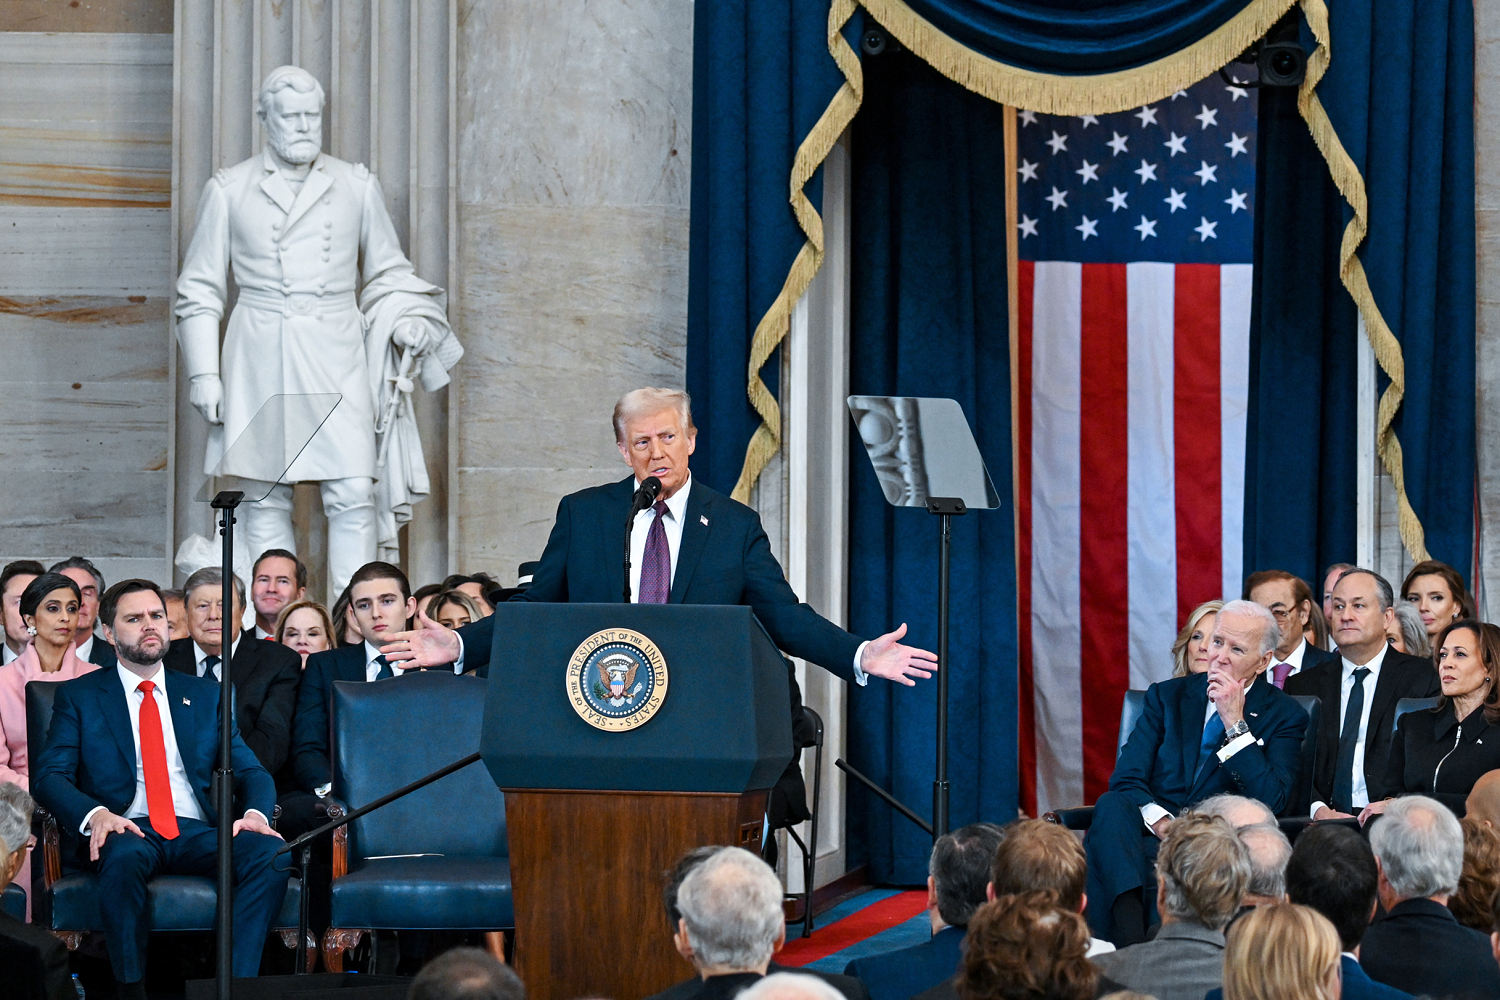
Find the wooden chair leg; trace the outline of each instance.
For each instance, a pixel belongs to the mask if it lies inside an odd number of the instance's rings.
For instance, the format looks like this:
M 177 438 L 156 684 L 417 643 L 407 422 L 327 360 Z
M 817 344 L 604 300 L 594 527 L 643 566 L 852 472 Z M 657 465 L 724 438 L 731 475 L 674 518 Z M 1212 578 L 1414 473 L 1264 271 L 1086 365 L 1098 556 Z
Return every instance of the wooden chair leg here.
M 325 969 L 333 974 L 343 972 L 343 955 L 353 950 L 363 938 L 365 931 L 357 929 L 330 928 L 324 932 L 322 943 L 323 960 Z
M 487 931 L 484 935 L 484 942 L 486 950 L 502 964 L 506 962 L 505 952 L 506 942 L 506 935 L 504 931 Z

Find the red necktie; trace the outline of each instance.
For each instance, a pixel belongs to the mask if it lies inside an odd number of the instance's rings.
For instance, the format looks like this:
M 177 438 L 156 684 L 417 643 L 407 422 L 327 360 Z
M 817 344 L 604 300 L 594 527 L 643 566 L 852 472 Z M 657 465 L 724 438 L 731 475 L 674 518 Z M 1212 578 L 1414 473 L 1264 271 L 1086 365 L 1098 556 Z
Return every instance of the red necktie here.
M 136 688 L 144 694 L 139 713 L 140 748 L 146 792 L 149 820 L 156 833 L 165 839 L 175 839 L 179 833 L 168 772 L 163 728 L 153 693 L 155 685 L 149 681 L 142 681 Z
M 644 549 L 638 597 L 638 603 L 664 604 L 668 602 L 671 585 L 671 568 L 669 548 L 662 520 L 668 510 L 665 501 L 657 500 L 653 506 L 656 515 L 649 528 Z

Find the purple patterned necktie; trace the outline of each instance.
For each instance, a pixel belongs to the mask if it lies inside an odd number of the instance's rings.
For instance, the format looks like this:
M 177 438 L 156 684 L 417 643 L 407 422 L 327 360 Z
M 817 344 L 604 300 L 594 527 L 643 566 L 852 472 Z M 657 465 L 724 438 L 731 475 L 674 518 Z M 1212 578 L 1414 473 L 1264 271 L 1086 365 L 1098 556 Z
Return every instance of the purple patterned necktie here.
M 1291 672 L 1291 665 L 1288 663 L 1278 663 L 1273 666 L 1272 684 L 1279 689 L 1284 689 L 1284 684 L 1287 677 Z
M 671 583 L 671 570 L 670 553 L 662 519 L 669 513 L 665 500 L 658 500 L 652 505 L 656 515 L 649 528 L 645 544 L 637 601 L 642 604 L 667 604 Z

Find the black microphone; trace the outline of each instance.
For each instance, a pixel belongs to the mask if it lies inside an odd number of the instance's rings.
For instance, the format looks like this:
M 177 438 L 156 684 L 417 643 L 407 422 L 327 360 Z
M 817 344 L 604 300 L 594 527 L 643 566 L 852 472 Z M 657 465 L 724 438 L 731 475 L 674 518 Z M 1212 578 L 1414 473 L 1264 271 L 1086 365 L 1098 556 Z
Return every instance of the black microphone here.
M 634 495 L 630 516 L 632 519 L 640 512 L 653 504 L 662 490 L 662 484 L 659 478 L 655 476 L 648 476 L 640 485 Z

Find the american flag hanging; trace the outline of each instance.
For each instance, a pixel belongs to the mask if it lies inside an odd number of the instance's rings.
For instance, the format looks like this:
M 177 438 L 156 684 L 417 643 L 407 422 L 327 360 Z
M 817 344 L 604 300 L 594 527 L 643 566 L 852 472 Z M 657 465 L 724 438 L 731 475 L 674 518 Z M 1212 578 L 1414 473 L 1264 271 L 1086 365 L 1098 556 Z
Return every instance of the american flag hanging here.
M 1017 415 L 1021 769 L 1023 806 L 1031 813 L 1093 801 L 1106 787 L 1113 766 L 1122 693 L 1171 676 L 1170 647 L 1184 615 L 1199 602 L 1240 592 L 1255 153 L 1255 93 L 1214 76 L 1152 105 L 1126 112 L 1069 119 L 1021 111 L 1018 132 L 1019 323 Z

